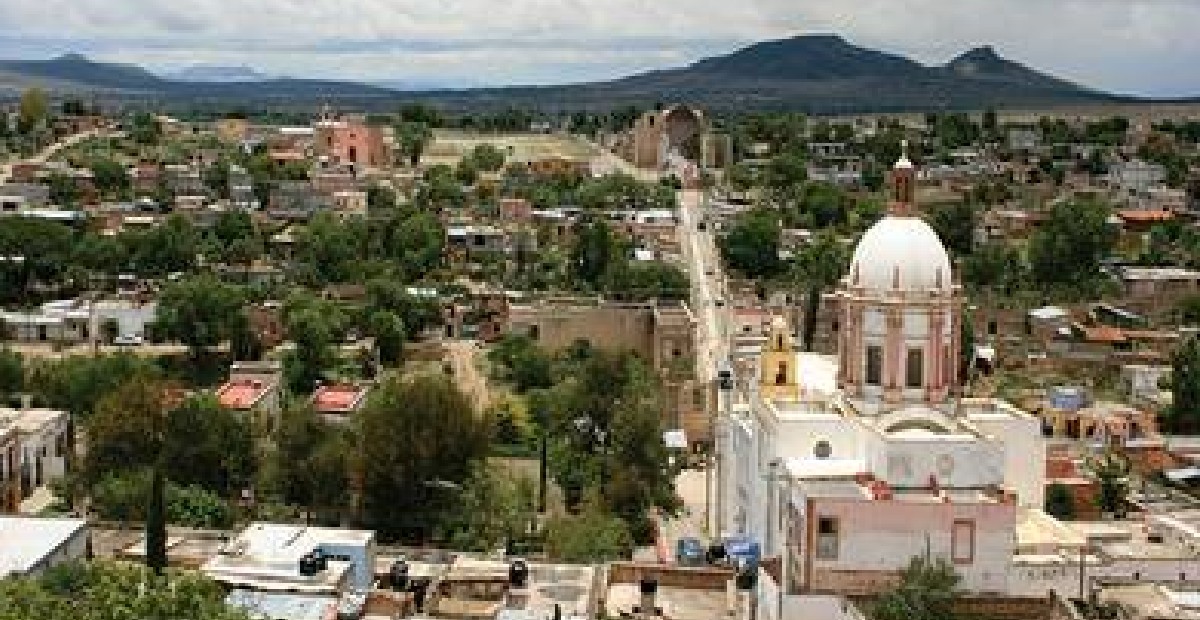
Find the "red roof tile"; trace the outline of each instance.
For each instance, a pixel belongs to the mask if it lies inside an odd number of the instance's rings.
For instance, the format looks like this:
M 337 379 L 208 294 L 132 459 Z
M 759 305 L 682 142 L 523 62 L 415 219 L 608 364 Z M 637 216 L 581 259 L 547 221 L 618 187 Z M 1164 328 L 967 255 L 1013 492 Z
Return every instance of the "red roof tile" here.
M 216 394 L 220 405 L 228 409 L 245 410 L 254 407 L 267 393 L 272 385 L 262 381 L 253 379 L 242 379 L 227 382 L 218 389 Z
M 351 384 L 331 384 L 319 387 L 313 395 L 313 406 L 318 412 L 327 413 L 345 413 L 353 411 L 359 407 L 367 392 L 366 388 Z

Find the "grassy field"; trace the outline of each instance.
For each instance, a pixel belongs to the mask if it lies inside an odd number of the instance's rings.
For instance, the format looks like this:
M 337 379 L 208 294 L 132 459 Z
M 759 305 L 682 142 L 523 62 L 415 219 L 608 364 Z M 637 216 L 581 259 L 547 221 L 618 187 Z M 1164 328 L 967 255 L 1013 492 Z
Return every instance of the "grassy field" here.
M 437 131 L 423 158 L 424 164 L 456 164 L 464 154 L 480 144 L 490 144 L 507 153 L 509 161 L 526 161 L 554 157 L 561 157 L 573 159 L 589 159 L 598 155 L 596 150 L 587 144 L 574 138 L 560 135 L 524 133 L 518 134 L 481 134 L 452 131 Z

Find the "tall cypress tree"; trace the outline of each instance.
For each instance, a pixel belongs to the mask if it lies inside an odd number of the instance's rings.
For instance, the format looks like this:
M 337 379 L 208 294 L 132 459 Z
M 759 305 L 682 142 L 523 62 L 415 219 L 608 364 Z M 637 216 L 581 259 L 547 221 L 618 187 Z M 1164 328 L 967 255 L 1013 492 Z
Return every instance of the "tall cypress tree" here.
M 161 576 L 167 567 L 165 497 L 165 483 L 162 463 L 159 457 L 153 467 L 150 494 L 145 523 L 146 557 L 147 566 L 157 574 Z

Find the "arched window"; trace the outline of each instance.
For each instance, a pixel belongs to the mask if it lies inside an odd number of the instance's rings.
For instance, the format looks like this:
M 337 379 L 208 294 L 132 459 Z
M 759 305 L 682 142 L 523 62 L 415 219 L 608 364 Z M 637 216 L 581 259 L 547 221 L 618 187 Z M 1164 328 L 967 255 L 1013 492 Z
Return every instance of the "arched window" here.
M 877 386 L 882 384 L 882 347 L 875 345 L 869 345 L 866 350 L 866 382 L 868 385 Z
M 775 385 L 786 385 L 788 382 L 788 367 L 786 362 L 780 362 L 777 371 L 775 379 Z
M 906 383 L 906 387 L 911 388 L 919 388 L 923 386 L 924 372 L 924 362 L 922 349 L 918 348 L 913 348 L 908 350 L 905 367 Z

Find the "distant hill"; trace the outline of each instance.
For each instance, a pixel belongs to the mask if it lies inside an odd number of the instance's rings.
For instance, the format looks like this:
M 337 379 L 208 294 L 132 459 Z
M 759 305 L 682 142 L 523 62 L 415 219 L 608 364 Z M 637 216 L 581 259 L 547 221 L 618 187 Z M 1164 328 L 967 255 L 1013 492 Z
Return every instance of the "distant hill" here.
M 47 60 L 21 61 L 0 61 L 0 95 L 6 92 L 11 95 L 31 86 L 40 86 L 56 94 L 100 93 L 114 96 L 137 97 L 152 97 L 158 99 L 230 100 L 247 100 L 348 98 L 371 99 L 396 97 L 395 90 L 351 82 L 281 78 L 266 78 L 255 80 L 185 80 L 160 77 L 136 65 L 96 62 L 76 53 Z
M 69 54 L 46 60 L 0 61 L 0 90 L 10 83 L 22 88 L 36 84 L 55 92 L 91 90 L 111 92 L 146 93 L 158 92 L 167 86 L 168 82 L 136 65 L 94 62 L 80 54 Z
M 250 67 L 244 66 L 194 65 L 162 74 L 167 79 L 176 81 L 193 82 L 213 82 L 217 83 L 240 82 L 259 82 L 271 79 L 271 77 Z
M 1088 88 L 1040 72 L 998 55 L 990 46 L 968 51 L 944 66 L 927 66 L 897 55 L 859 47 L 835 35 L 809 35 L 755 44 L 729 54 L 705 59 L 685 67 L 649 72 L 607 82 L 546 87 L 489 89 L 430 94 L 429 99 L 466 106 L 492 100 L 569 108 L 603 107 L 627 103 L 647 105 L 658 102 L 685 101 L 720 109 L 797 109 L 817 113 L 959 109 L 979 109 L 987 107 L 1045 106 L 1138 101 Z
M 681 101 L 720 110 L 791 109 L 819 113 L 1032 107 L 1108 103 L 1137 103 L 1139 99 L 1100 92 L 1041 72 L 1005 58 L 990 47 L 974 48 L 942 66 L 927 66 L 899 55 L 858 47 L 835 35 L 808 35 L 754 44 L 729 54 L 704 59 L 684 67 L 652 71 L 610 81 L 555 86 L 420 90 L 401 76 L 377 86 L 350 82 L 267 78 L 245 68 L 220 69 L 201 68 L 184 75 L 158 77 L 136 66 L 93 62 L 79 55 L 69 55 L 45 61 L 0 61 L 0 94 L 39 84 L 56 91 L 99 91 L 117 95 L 192 100 L 285 100 L 294 104 L 311 104 L 321 99 L 342 98 L 373 102 L 380 107 L 392 105 L 397 99 L 420 100 L 457 109 L 492 109 L 510 106 L 527 106 L 550 110 L 603 109 L 629 104 L 646 106 L 661 102 Z

